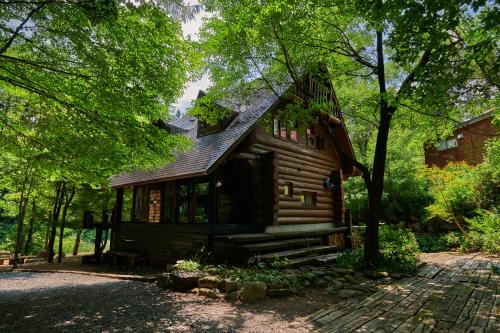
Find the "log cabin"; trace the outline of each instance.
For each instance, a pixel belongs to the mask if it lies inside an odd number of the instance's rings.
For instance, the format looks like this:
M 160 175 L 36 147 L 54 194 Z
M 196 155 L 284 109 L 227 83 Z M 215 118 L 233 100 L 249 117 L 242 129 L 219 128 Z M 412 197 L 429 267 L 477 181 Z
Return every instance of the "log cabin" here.
M 177 156 L 174 162 L 155 170 L 124 173 L 111 178 L 111 186 L 116 189 L 117 196 L 112 229 L 111 251 L 130 249 L 142 251 L 151 262 L 172 262 L 178 259 L 191 257 L 203 251 L 219 262 L 241 263 L 251 259 L 268 260 L 285 257 L 297 264 L 330 259 L 336 248 L 331 240 L 347 231 L 343 193 L 343 181 L 358 174 L 353 164 L 354 154 L 331 81 L 307 74 L 303 81 L 316 102 L 328 105 L 329 112 L 313 112 L 307 124 L 285 120 L 284 110 L 288 104 L 301 99 L 299 88 L 292 86 L 280 95 L 260 90 L 242 102 L 222 102 L 217 105 L 228 109 L 228 116 L 213 125 L 208 125 L 193 117 L 176 118 L 168 122 L 167 127 L 170 133 L 189 136 L 193 142 L 192 149 Z

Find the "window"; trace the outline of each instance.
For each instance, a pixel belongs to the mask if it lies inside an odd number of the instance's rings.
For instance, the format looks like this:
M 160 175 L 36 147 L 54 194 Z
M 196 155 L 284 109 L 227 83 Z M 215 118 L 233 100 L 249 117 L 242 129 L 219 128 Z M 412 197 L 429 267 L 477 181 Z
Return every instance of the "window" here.
M 189 195 L 190 189 L 188 184 L 181 184 L 178 189 L 178 201 L 177 205 L 178 221 L 180 223 L 189 223 L 189 200 Z
M 285 182 L 284 187 L 284 196 L 287 197 L 293 197 L 293 184 L 290 182 Z
M 323 150 L 324 148 L 324 140 L 322 136 L 316 134 L 315 128 L 313 127 L 309 127 L 306 132 L 307 140 L 307 144 L 308 146 L 317 150 Z
M 273 135 L 277 136 L 285 140 L 287 139 L 287 136 L 286 125 L 284 121 L 278 118 L 274 118 L 273 121 Z
M 449 149 L 450 148 L 454 148 L 458 146 L 458 143 L 456 138 L 451 138 L 446 140 L 447 144 L 447 148 Z
M 318 150 L 323 150 L 324 148 L 324 140 L 322 136 L 316 135 L 315 140 L 315 149 Z
M 437 151 L 441 151 L 457 147 L 458 146 L 458 142 L 456 138 L 454 136 L 453 138 L 449 138 L 444 140 L 439 141 L 437 148 Z
M 289 137 L 290 141 L 294 142 L 298 142 L 298 126 L 296 122 L 289 124 L 291 125 L 290 128 Z
M 304 191 L 300 199 L 301 199 L 301 203 L 306 206 L 315 206 L 317 202 L 316 196 L 316 192 Z
M 159 189 L 149 190 L 149 197 L 148 218 L 148 222 L 151 223 L 160 223 L 161 207 L 161 192 Z
M 195 214 L 193 222 L 196 223 L 208 223 L 208 218 L 209 196 L 209 185 L 208 181 L 203 183 L 199 183 L 195 184 L 195 204 L 196 202 L 195 210 Z
M 314 127 L 309 127 L 311 128 L 307 128 L 306 133 L 307 141 L 307 145 L 310 147 L 315 147 L 316 138 L 315 134 L 315 130 Z
M 272 132 L 275 137 L 279 137 L 283 140 L 288 140 L 297 143 L 298 141 L 298 126 L 297 122 L 288 121 L 280 117 L 275 115 L 273 118 Z
M 208 223 L 208 213 L 210 200 L 209 197 L 209 183 L 205 181 L 203 182 L 189 181 L 191 182 L 178 184 L 177 195 L 177 205 L 176 209 L 177 213 L 177 223 Z

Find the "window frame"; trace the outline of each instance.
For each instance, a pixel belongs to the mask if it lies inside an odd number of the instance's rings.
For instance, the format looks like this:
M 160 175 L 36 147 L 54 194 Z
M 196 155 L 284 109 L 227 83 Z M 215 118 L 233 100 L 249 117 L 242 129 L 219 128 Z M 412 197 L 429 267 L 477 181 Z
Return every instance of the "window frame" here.
M 283 193 L 285 197 L 289 198 L 293 198 L 293 183 L 288 181 L 284 183 L 284 191 Z M 288 192 L 287 190 L 288 187 Z
M 458 146 L 458 139 L 455 137 L 448 137 L 450 138 L 443 139 L 439 141 L 437 146 L 436 149 L 439 153 L 439 151 L 443 151 L 455 148 L 459 147 Z
M 317 192 L 313 191 L 303 191 L 301 196 L 301 200 L 300 200 L 302 205 L 308 207 L 313 207 L 317 206 Z M 310 200 L 307 199 L 310 198 Z

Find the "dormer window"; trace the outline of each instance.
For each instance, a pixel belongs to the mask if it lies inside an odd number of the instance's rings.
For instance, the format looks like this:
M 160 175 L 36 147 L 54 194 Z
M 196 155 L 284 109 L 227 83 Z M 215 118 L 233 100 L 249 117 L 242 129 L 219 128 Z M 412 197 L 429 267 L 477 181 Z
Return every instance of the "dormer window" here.
M 211 134 L 216 133 L 223 130 L 228 127 L 230 123 L 234 120 L 238 113 L 234 112 L 222 119 L 220 119 L 214 124 L 209 124 L 200 120 L 198 120 L 197 138 L 198 137 L 200 137 Z

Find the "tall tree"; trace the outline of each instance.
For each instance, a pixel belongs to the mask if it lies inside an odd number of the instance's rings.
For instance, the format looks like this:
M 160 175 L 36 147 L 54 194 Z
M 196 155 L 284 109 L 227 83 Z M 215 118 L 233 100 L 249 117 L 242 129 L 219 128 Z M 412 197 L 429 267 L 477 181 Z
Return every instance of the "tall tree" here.
M 368 192 L 368 212 L 365 242 L 365 258 L 368 266 L 376 266 L 378 258 L 378 233 L 390 128 L 394 117 L 403 116 L 411 112 L 428 115 L 442 121 L 464 114 L 464 107 L 488 107 L 492 95 L 498 103 L 498 69 L 498 51 L 498 5 L 487 1 L 461 0 L 444 1 L 426 0 L 375 1 L 271 0 L 264 2 L 225 0 L 204 0 L 207 10 L 217 13 L 204 26 L 200 46 L 206 53 L 207 67 L 215 84 L 211 94 L 238 94 L 249 89 L 286 87 L 292 84 L 300 85 L 300 77 L 321 62 L 327 64 L 335 84 L 351 82 L 351 95 L 356 94 L 357 86 L 368 87 L 365 99 L 371 106 L 376 120 L 369 127 L 377 133 L 372 162 L 368 165 L 359 160 L 351 161 L 361 173 Z M 353 107 L 350 111 L 356 116 L 363 116 Z M 341 103 L 345 96 L 339 96 Z
M 46 1 L 13 1 L 0 4 L 0 166 L 0 177 L 8 177 L 12 169 L 23 170 L 20 163 L 30 162 L 36 172 L 35 178 L 42 179 L 43 188 L 55 183 L 48 246 L 49 260 L 53 260 L 55 237 L 67 184 L 88 184 L 94 187 L 106 186 L 108 176 L 134 168 L 148 168 L 162 164 L 171 159 L 176 151 L 188 147 L 187 139 L 169 134 L 159 126 L 158 120 L 169 118 L 168 106 L 179 96 L 192 68 L 197 64 L 196 55 L 183 37 L 180 22 L 190 11 L 180 0 L 136 1 L 95 0 L 83 1 Z M 18 188 L 6 187 L 8 191 L 18 193 Z M 23 216 L 20 205 L 17 216 Z

